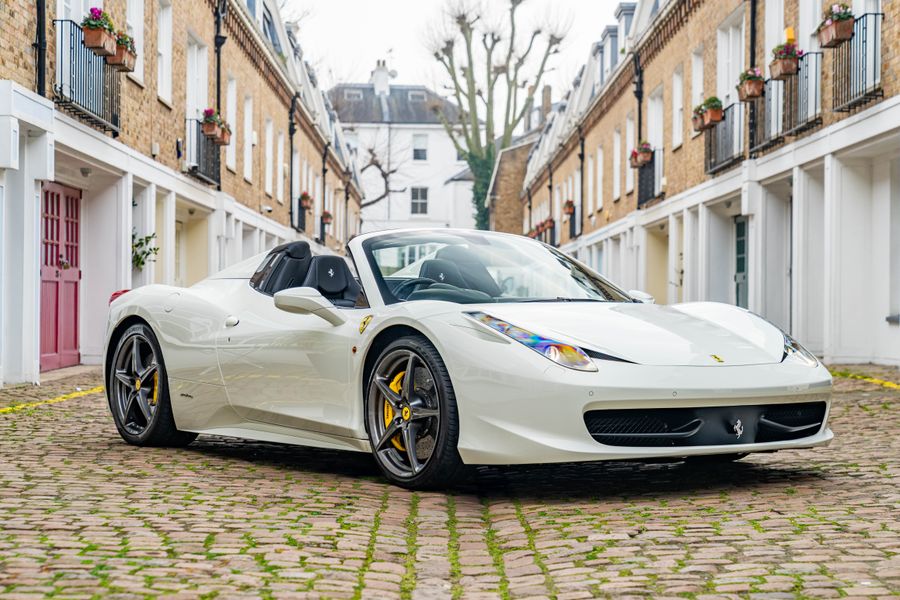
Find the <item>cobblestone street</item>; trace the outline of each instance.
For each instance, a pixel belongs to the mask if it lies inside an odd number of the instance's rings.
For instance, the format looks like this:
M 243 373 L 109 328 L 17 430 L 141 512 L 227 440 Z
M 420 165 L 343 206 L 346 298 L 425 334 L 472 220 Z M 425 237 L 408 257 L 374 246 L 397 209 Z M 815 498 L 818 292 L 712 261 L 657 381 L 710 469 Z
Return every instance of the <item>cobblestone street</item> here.
M 186 450 L 140 449 L 126 445 L 116 433 L 102 393 L 95 392 L 46 404 L 21 406 L 100 386 L 98 370 L 83 370 L 40 387 L 13 387 L 0 390 L 0 597 L 142 597 L 172 594 L 183 597 L 574 598 L 633 595 L 660 597 L 783 597 L 898 596 L 900 586 L 900 390 L 887 384 L 847 378 L 851 372 L 900 383 L 897 369 L 857 366 L 838 369 L 831 425 L 837 437 L 828 448 L 753 456 L 737 463 L 712 467 L 680 463 L 645 465 L 628 463 L 480 469 L 467 488 L 448 493 L 413 493 L 384 484 L 369 456 L 202 437 Z

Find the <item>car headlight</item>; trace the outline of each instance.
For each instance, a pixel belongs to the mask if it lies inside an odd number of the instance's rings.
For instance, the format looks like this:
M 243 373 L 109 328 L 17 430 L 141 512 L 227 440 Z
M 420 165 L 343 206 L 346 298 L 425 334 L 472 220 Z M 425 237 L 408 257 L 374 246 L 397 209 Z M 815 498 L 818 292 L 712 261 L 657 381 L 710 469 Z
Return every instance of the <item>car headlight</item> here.
M 810 352 L 785 332 L 784 337 L 784 353 L 782 359 L 783 363 L 788 357 L 793 357 L 813 368 L 819 364 L 818 359 Z
M 581 348 L 538 335 L 482 312 L 467 312 L 466 315 L 478 322 L 520 343 L 562 366 L 581 371 L 597 371 L 598 369 L 589 356 Z

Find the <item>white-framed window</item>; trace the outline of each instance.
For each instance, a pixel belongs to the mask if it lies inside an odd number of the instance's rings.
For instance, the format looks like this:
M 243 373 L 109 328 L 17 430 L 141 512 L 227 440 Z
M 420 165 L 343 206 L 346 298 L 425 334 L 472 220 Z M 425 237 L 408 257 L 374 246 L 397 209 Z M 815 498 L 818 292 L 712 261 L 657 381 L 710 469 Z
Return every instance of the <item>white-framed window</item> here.
M 292 203 L 298 199 L 301 192 L 301 177 L 300 158 L 299 151 L 295 149 L 291 158 L 292 164 L 293 177 L 292 177 L 290 193 Z
M 428 138 L 427 134 L 413 134 L 413 161 L 426 161 L 428 158 Z
M 647 114 L 648 128 L 648 141 L 655 151 L 653 163 L 654 175 L 654 196 L 658 196 L 661 192 L 661 185 L 664 155 L 663 151 L 664 141 L 663 127 L 664 123 L 664 94 L 663 85 L 660 85 L 651 92 L 648 101 L 648 110 Z
M 765 0 L 764 15 L 766 62 L 771 55 L 771 50 L 776 46 L 784 41 L 784 28 L 785 24 L 784 17 L 784 0 Z M 768 129 L 773 137 L 781 132 L 783 123 L 784 86 L 780 83 L 769 85 L 765 107 L 765 117 L 769 120 Z M 802 38 L 799 42 L 801 48 L 804 48 Z M 770 95 L 774 96 L 771 100 L 767 97 Z M 815 4 L 810 2 L 806 4 Z
M 353 101 L 358 101 L 363 99 L 363 94 L 362 90 L 358 89 L 345 89 L 343 94 L 344 100 Z
M 226 112 L 225 119 L 227 123 L 232 129 L 232 136 L 228 145 L 225 150 L 225 161 L 226 167 L 233 171 L 236 169 L 237 128 L 237 83 L 236 78 L 229 76 L 226 89 Z
M 127 0 L 126 15 L 126 32 L 133 40 L 137 55 L 134 70 L 129 76 L 140 82 L 143 82 L 144 70 L 144 30 L 145 26 L 144 21 L 144 0 Z
M 735 85 L 735 74 L 739 74 L 744 68 L 744 7 L 742 6 L 722 22 L 717 31 L 717 51 L 716 56 L 717 94 L 726 108 L 736 101 L 737 95 Z
M 594 154 L 588 154 L 586 161 L 586 179 L 585 184 L 587 192 L 586 205 L 588 215 L 593 215 L 594 209 L 594 200 L 595 196 L 594 183 Z
M 684 110 L 683 68 L 679 64 L 673 73 L 672 88 L 672 146 L 673 150 L 681 146 L 683 142 L 683 134 L 685 125 Z
M 172 5 L 171 0 L 157 0 L 157 93 L 159 98 L 168 103 L 172 103 Z
M 263 30 L 266 37 L 269 41 L 277 55 L 283 55 L 282 47 L 275 24 L 275 20 L 268 6 L 263 5 L 263 13 L 262 17 L 263 21 Z
M 279 131 L 277 136 L 276 155 L 276 198 L 278 202 L 283 203 L 284 201 L 284 172 L 285 136 L 283 131 Z
M 428 215 L 428 187 L 411 187 L 411 215 Z
M 203 110 L 208 107 L 208 56 L 207 47 L 196 38 L 189 35 L 186 50 L 186 106 L 188 119 L 202 119 Z
M 625 133 L 626 145 L 625 152 L 630 154 L 632 148 L 636 148 L 640 142 L 636 138 L 635 134 L 634 117 L 630 112 L 626 117 L 625 128 Z M 625 193 L 631 193 L 634 189 L 634 169 L 626 166 L 625 173 Z M 651 127 L 648 122 L 648 129 Z
M 244 141 L 243 148 L 243 176 L 246 181 L 251 182 L 253 175 L 253 154 L 254 136 L 253 121 L 254 117 L 253 112 L 253 97 L 248 95 L 244 100 L 243 127 L 243 137 Z
M 259 18 L 258 8 L 257 4 L 262 0 L 245 0 L 248 11 L 255 20 Z
M 690 87 L 691 95 L 690 94 L 691 110 L 704 102 L 704 63 L 703 54 L 704 50 L 703 46 L 699 46 L 692 51 L 691 58 L 691 83 Z M 695 131 L 694 136 L 700 133 Z
M 264 189 L 265 193 L 271 196 L 273 192 L 273 143 L 274 145 L 273 132 L 274 125 L 271 118 L 267 118 L 265 122 L 265 136 L 264 157 L 265 161 L 264 166 Z
M 597 150 L 596 171 L 597 204 L 597 211 L 601 211 L 603 207 L 604 197 L 604 152 L 602 146 L 598 146 Z
M 613 139 L 613 171 L 612 194 L 614 200 L 618 200 L 621 195 L 621 177 L 622 155 L 623 150 L 620 130 L 618 128 L 614 130 Z

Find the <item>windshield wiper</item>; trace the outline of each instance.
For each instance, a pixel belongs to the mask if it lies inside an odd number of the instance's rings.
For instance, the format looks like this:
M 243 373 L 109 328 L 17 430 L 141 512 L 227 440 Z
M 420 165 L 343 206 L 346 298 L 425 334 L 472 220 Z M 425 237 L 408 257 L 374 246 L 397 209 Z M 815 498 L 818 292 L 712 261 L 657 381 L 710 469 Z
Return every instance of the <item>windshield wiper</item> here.
M 554 298 L 536 298 L 519 300 L 519 302 L 608 302 L 608 300 L 596 298 L 582 298 L 560 297 L 556 297 Z

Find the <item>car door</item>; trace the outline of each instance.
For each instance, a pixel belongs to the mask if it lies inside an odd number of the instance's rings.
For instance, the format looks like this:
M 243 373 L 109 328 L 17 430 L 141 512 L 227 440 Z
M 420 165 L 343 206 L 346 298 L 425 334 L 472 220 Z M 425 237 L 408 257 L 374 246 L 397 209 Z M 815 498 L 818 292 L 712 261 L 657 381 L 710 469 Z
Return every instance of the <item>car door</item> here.
M 230 403 L 236 412 L 245 419 L 326 434 L 354 437 L 353 416 L 359 412 L 354 411 L 349 398 L 351 389 L 350 378 L 354 326 L 351 322 L 335 327 L 317 316 L 293 314 L 276 308 L 273 297 L 247 286 L 240 291 L 241 297 L 232 316 L 235 324 L 222 330 L 217 339 L 217 351 L 221 370 Z

